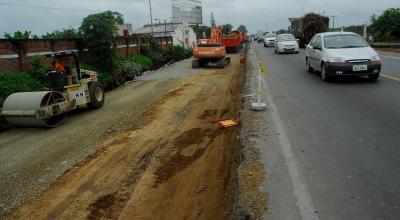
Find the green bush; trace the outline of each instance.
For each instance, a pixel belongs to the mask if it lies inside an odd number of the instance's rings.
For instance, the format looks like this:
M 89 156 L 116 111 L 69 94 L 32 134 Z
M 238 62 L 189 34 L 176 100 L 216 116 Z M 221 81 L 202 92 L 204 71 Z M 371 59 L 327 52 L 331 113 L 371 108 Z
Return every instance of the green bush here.
M 141 66 L 142 70 L 146 71 L 151 69 L 153 65 L 153 63 L 151 59 L 143 55 L 134 55 L 128 58 L 137 64 L 139 64 Z
M 38 91 L 45 90 L 45 86 L 37 80 L 27 73 L 17 72 L 9 72 L 1 74 L 0 75 L 0 105 L 1 107 L 4 101 L 10 94 L 18 92 L 25 92 Z
M 40 82 L 44 84 L 47 82 L 46 78 L 47 74 L 47 70 L 45 66 L 42 58 L 38 56 L 36 56 L 32 58 L 29 63 L 31 67 L 31 69 L 28 73 L 34 78 Z
M 129 58 L 121 57 L 119 57 L 114 59 L 115 67 L 118 74 L 123 73 L 129 78 L 131 79 L 135 78 L 136 75 L 142 72 L 142 67 L 138 64 L 133 61 Z
M 166 53 L 163 50 L 159 49 L 158 50 L 152 49 L 142 48 L 142 55 L 143 53 L 146 57 L 150 58 L 153 63 L 153 64 L 159 62 L 163 60 Z
M 171 56 L 174 60 L 181 60 L 186 58 L 186 52 L 185 48 L 179 45 L 180 46 L 172 46 L 169 52 Z
M 114 85 L 114 80 L 112 76 L 104 70 L 103 70 L 100 68 L 98 68 L 91 64 L 83 63 L 81 64 L 81 68 L 87 70 L 94 71 L 97 73 L 98 81 L 102 84 L 104 88 L 108 89 L 113 87 Z

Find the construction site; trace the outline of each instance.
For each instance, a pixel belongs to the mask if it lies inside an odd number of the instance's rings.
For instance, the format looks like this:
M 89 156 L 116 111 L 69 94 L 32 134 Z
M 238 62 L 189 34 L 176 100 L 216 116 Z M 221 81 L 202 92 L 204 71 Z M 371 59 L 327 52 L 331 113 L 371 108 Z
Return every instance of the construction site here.
M 249 46 L 246 36 L 237 31 L 224 38 L 220 27 L 215 27 L 211 33 L 211 37 L 194 49 L 193 58 L 167 65 L 158 70 L 146 72 L 135 80 L 106 93 L 97 81 L 96 72 L 84 70 L 80 67 L 78 54 L 72 51 L 52 53 L 52 57 L 58 59 L 72 57 L 77 67 L 61 79 L 57 69 L 48 73 L 50 91 L 40 92 L 24 92 L 11 94 L 4 102 L 1 116 L 14 127 L 0 134 L 1 160 L 1 217 L 7 219 L 133 219 L 170 219 L 244 219 L 248 216 L 260 216 L 265 209 L 265 198 L 258 193 L 261 178 L 258 182 L 248 177 L 254 176 L 262 177 L 262 169 L 252 164 L 254 158 L 248 158 L 248 166 L 239 167 L 245 159 L 242 150 L 240 130 L 244 83 L 248 67 L 246 63 Z M 227 53 L 228 43 L 234 47 L 232 55 Z M 239 181 L 241 175 L 247 177 Z

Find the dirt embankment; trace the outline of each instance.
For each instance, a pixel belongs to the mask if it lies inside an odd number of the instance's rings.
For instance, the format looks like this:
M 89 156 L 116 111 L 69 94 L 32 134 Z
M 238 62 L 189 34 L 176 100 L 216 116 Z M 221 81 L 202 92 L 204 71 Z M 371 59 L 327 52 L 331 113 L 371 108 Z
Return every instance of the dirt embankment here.
M 245 67 L 235 60 L 226 70 L 205 69 L 201 74 L 181 80 L 176 89 L 171 91 L 146 114 L 142 126 L 135 130 L 121 134 L 105 141 L 103 149 L 68 172 L 45 190 L 39 198 L 24 205 L 7 218 L 14 219 L 225 219 L 233 217 L 236 171 L 238 161 L 239 141 L 239 127 L 220 129 L 212 121 L 224 118 L 238 118 L 241 105 L 241 94 Z

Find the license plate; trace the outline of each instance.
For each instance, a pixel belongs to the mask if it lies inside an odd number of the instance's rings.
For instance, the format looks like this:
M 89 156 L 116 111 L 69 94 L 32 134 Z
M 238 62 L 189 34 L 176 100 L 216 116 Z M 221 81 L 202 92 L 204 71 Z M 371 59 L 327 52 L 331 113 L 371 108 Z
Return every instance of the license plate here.
M 356 71 L 354 72 L 359 71 L 364 71 L 368 70 L 368 66 L 366 65 L 354 65 L 353 67 L 353 71 Z

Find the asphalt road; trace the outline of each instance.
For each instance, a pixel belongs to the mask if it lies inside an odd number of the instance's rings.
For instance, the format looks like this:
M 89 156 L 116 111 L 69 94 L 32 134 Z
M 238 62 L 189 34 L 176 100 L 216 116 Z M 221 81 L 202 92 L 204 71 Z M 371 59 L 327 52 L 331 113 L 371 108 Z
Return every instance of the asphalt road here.
M 383 65 L 382 70 L 382 74 L 383 74 L 390 77 L 392 76 L 400 80 L 400 56 L 397 57 L 388 55 L 381 55 L 382 63 Z
M 266 129 L 262 132 L 262 136 L 256 140 L 261 147 L 262 160 L 266 167 L 267 176 L 264 190 L 269 193 L 268 212 L 264 215 L 268 219 L 363 219 L 400 219 L 400 82 L 395 77 L 400 77 L 400 62 L 395 58 L 383 57 L 383 73 L 391 74 L 392 78 L 382 77 L 376 82 L 369 82 L 365 79 L 356 77 L 340 79 L 327 83 L 322 81 L 318 73 L 306 73 L 304 51 L 296 55 L 275 55 L 272 48 L 265 48 L 260 44 L 253 44 L 254 59 L 259 59 L 265 64 L 268 74 L 264 79 L 263 99 L 268 105 L 268 110 L 262 113 L 265 119 Z

